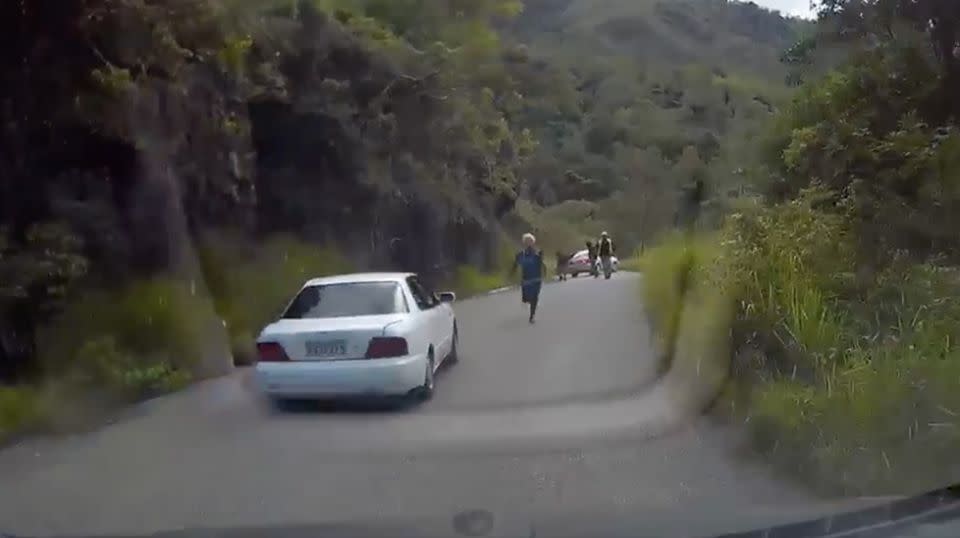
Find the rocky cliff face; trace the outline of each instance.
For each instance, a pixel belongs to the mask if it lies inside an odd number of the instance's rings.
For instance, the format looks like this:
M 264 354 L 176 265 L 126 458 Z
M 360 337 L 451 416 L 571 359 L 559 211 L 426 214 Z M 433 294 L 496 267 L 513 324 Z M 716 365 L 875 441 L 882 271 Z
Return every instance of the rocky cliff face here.
M 519 151 L 507 137 L 491 152 L 467 136 L 482 129 L 483 114 L 465 107 L 452 90 L 454 85 L 411 48 L 397 54 L 346 29 L 345 24 L 302 4 L 293 12 L 259 16 L 246 35 L 225 23 L 211 1 L 179 0 L 157 5 L 123 0 L 5 2 L 0 13 L 0 33 L 6 37 L 0 56 L 0 273 L 26 274 L 11 262 L 30 248 L 32 228 L 54 222 L 76 248 L 68 253 L 91 261 L 87 273 L 46 270 L 2 285 L 2 361 L 6 370 L 17 371 L 17 358 L 32 355 L 33 328 L 52 312 L 50 289 L 65 290 L 71 278 L 106 284 L 160 271 L 200 278 L 192 248 L 204 229 L 239 229 L 254 242 L 260 233 L 293 232 L 308 240 L 341 248 L 360 267 L 436 272 L 461 263 L 492 264 L 499 234 L 498 218 L 511 209 L 515 196 L 511 166 Z
M 180 48 L 177 60 L 136 57 L 138 36 L 124 32 L 121 39 L 101 39 L 108 29 L 134 18 L 151 16 L 121 2 L 73 2 L 61 17 L 51 17 L 43 4 L 5 19 L 6 29 L 18 29 L 21 39 L 3 64 L 5 130 L 2 221 L 20 236 L 32 221 L 65 218 L 81 233 L 94 257 L 140 270 L 177 265 L 180 248 L 198 228 L 226 226 L 256 231 L 298 231 L 315 241 L 334 241 L 374 265 L 391 262 L 390 242 L 399 238 L 407 244 L 405 265 L 418 270 L 438 261 L 461 262 L 469 258 L 457 241 L 485 244 L 516 197 L 509 188 L 493 190 L 487 162 L 454 145 L 443 129 L 455 113 L 434 73 L 408 72 L 343 29 L 341 24 L 315 11 L 264 29 L 270 39 L 257 42 L 251 54 L 251 71 L 237 73 L 204 56 L 205 50 Z M 103 15 L 98 27 L 86 28 L 79 22 L 99 9 L 120 8 L 121 14 Z M 58 79 L 57 87 L 35 93 L 47 78 Z
M 158 27 L 154 36 L 143 36 L 131 21 L 147 24 L 157 15 L 143 8 L 118 2 L 50 2 L 8 3 L 0 31 L 14 37 L 0 63 L 2 113 L 4 124 L 0 182 L 4 195 L 0 219 L 14 243 L 22 242 L 30 225 L 47 220 L 66 221 L 83 238 L 88 256 L 118 270 L 154 270 L 176 264 L 176 245 L 182 244 L 193 226 L 251 222 L 255 201 L 253 186 L 254 159 L 249 138 L 230 129 L 230 120 L 246 109 L 237 79 L 186 49 L 177 47 L 175 58 L 163 58 L 162 47 L 152 41 L 165 41 L 168 28 Z M 131 23 L 123 32 L 109 32 L 124 23 Z
M 516 195 L 510 190 L 495 191 L 489 187 L 489 172 L 478 157 L 453 145 L 456 140 L 444 140 L 444 123 L 457 113 L 447 102 L 435 72 L 410 75 L 388 60 L 367 50 L 333 21 L 321 16 L 307 20 L 292 39 L 297 45 L 280 65 L 282 89 L 255 96 L 249 103 L 249 118 L 257 162 L 258 223 L 261 231 L 298 230 L 317 242 L 336 243 L 363 266 L 428 271 L 461 263 L 491 264 L 499 230 L 498 219 L 511 209 Z

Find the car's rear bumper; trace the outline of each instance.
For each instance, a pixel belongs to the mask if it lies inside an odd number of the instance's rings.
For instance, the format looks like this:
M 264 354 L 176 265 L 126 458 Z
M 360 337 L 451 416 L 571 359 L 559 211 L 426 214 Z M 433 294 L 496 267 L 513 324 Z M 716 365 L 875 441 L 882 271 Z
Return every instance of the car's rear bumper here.
M 589 265 L 582 265 L 579 264 L 575 265 L 569 265 L 562 268 L 560 272 L 566 274 L 585 273 L 589 273 L 591 270 Z M 613 263 L 611 267 L 613 271 L 619 271 L 618 263 Z M 596 267 L 598 272 L 602 272 L 602 266 L 599 262 Z
M 309 398 L 356 396 L 381 396 L 404 395 L 423 384 L 428 360 L 424 354 L 394 359 L 383 359 L 340 361 L 301 361 L 281 363 L 258 363 L 255 368 L 255 376 L 258 386 L 262 392 L 272 397 Z
M 569 264 L 563 268 L 563 272 L 570 273 L 581 273 L 590 271 L 590 264 Z

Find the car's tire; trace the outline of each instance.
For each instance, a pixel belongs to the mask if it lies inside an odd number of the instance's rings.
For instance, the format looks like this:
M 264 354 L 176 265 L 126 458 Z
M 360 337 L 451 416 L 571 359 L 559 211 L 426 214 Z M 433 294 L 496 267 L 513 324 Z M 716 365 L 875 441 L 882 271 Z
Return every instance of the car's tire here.
M 428 401 L 433 398 L 435 391 L 435 383 L 434 360 L 433 354 L 428 355 L 427 366 L 425 372 L 425 376 L 424 383 L 417 392 L 418 399 L 423 402 Z
M 579 272 L 574 272 L 573 274 L 572 272 L 572 277 L 575 278 L 577 278 L 579 274 Z
M 455 364 L 459 362 L 458 340 L 459 340 L 457 324 L 454 324 L 453 330 L 451 350 L 446 359 L 449 364 Z

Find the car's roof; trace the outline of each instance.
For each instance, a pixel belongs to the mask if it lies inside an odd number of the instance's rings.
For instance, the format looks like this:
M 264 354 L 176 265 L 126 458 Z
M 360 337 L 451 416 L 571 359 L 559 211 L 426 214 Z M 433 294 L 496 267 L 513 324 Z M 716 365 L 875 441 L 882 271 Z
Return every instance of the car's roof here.
M 335 275 L 311 279 L 305 283 L 305 286 L 370 282 L 401 282 L 410 276 L 414 276 L 414 273 L 404 272 L 370 272 L 366 273 L 358 273 Z

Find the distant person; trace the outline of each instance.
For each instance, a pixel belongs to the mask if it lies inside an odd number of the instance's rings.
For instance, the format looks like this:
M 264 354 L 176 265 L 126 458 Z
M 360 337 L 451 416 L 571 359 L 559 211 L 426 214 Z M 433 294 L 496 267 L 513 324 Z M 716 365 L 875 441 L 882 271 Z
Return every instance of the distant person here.
M 392 237 L 389 242 L 389 250 L 390 262 L 395 270 L 400 271 L 410 270 L 409 250 L 403 238 L 399 237 Z
M 565 281 L 567 278 L 567 268 L 572 255 L 570 254 L 558 251 L 556 253 L 556 272 L 557 276 L 560 281 Z
M 587 240 L 586 245 L 590 266 L 590 274 L 596 278 L 598 276 L 597 267 L 597 259 L 598 253 L 597 248 L 591 240 Z
M 521 294 L 522 302 L 529 305 L 529 323 L 534 323 L 543 278 L 547 274 L 542 251 L 536 249 L 536 239 L 531 233 L 527 233 L 522 236 L 523 249 L 517 253 L 511 269 L 511 275 L 515 275 L 518 265 L 521 269 L 522 280 L 521 285 Z
M 613 243 L 606 231 L 603 231 L 597 246 L 598 254 L 603 270 L 605 279 L 610 279 L 612 272 L 612 257 L 615 251 Z

